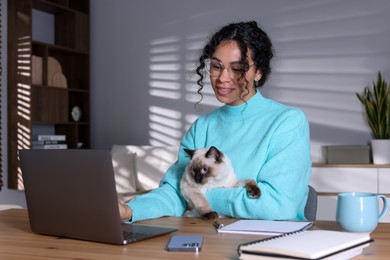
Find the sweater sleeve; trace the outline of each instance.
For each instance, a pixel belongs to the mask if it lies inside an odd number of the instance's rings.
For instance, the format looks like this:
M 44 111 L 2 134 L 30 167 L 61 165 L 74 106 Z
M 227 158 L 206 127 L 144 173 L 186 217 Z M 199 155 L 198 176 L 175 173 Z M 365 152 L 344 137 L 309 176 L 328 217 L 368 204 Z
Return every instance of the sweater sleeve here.
M 182 140 L 178 154 L 178 160 L 168 169 L 160 183 L 158 188 L 155 189 L 148 193 L 135 197 L 135 199 L 126 204 L 131 207 L 133 211 L 132 222 L 137 221 L 165 216 L 182 216 L 186 210 L 186 203 L 181 194 L 180 189 L 180 181 L 181 179 L 189 159 L 183 149 L 183 147 L 194 149 L 193 142 L 192 131 L 195 126 L 193 125 L 185 135 Z
M 184 214 L 186 205 L 181 196 L 179 195 L 180 191 L 175 180 L 166 175 L 172 176 L 176 174 L 177 162 L 169 168 L 164 179 L 160 183 L 159 187 L 145 194 L 134 197 L 136 198 L 126 204 L 132 208 L 133 211 L 132 222 L 148 219 L 156 218 L 164 216 L 181 216 Z
M 210 190 L 206 193 L 207 198 L 213 210 L 221 214 L 232 217 L 241 218 L 268 219 L 281 219 L 304 220 L 304 208 L 306 203 L 308 192 L 308 184 L 311 172 L 309 126 L 306 118 L 301 110 L 290 110 L 278 119 L 266 145 L 261 147 L 267 150 L 266 155 L 266 159 L 257 176 L 257 182 L 261 190 L 261 197 L 257 199 L 249 198 L 245 189 L 241 187 L 233 188 L 217 188 Z

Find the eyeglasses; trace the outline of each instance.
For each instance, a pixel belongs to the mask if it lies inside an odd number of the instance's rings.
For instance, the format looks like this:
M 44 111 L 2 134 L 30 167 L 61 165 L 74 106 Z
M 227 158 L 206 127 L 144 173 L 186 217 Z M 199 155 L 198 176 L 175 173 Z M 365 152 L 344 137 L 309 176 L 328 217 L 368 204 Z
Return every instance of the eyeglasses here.
M 244 64 L 240 63 L 235 63 L 228 67 L 223 65 L 221 62 L 215 60 L 211 60 L 209 59 L 205 61 L 205 69 L 208 74 L 213 77 L 219 77 L 225 69 L 227 70 L 229 74 L 232 79 L 239 79 L 243 77 L 243 73 L 249 70 L 250 66 L 252 66 L 255 64 L 252 64 L 246 67 Z

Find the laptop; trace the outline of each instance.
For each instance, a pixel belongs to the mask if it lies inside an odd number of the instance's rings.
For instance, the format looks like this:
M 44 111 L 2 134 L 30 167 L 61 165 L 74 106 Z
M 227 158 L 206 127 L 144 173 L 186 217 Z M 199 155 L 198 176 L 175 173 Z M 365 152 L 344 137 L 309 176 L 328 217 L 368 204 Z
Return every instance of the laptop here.
M 111 152 L 107 150 L 94 150 L 78 149 L 56 150 L 33 149 L 19 151 L 21 169 L 23 176 L 27 206 L 31 230 L 35 233 L 60 237 L 114 244 L 126 244 L 166 234 L 177 231 L 177 229 L 162 227 L 155 227 L 138 224 L 126 224 L 120 222 L 119 210 Z

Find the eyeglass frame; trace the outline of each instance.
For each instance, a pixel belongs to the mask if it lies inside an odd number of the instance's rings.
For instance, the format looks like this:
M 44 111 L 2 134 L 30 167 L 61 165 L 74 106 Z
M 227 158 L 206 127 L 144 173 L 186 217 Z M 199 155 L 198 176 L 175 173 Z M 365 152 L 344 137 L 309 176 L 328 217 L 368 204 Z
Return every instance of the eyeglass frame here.
M 213 59 L 209 58 L 211 59 L 207 59 L 203 62 L 205 63 L 205 67 L 204 67 L 207 74 L 212 77 L 220 77 L 225 69 L 227 70 L 231 79 L 236 79 L 244 78 L 245 73 L 249 70 L 251 66 L 255 65 L 254 63 L 252 64 L 248 64 L 246 69 L 245 67 L 247 65 L 239 62 L 232 62 L 243 66 L 242 70 L 241 68 L 240 71 L 240 75 L 236 77 L 234 76 L 232 76 L 232 70 L 231 66 L 233 65 L 227 66 L 226 66 L 221 62 L 217 60 Z M 211 63 L 214 62 L 218 63 L 221 67 L 221 69 L 219 69 L 219 75 L 211 74 L 210 69 L 211 71 Z

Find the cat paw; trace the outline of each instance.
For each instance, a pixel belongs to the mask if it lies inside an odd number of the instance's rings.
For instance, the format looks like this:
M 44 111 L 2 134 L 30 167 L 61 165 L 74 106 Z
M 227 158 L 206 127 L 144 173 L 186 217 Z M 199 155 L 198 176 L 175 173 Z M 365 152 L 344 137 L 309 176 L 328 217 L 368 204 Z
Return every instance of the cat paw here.
M 217 212 L 212 211 L 207 213 L 206 213 L 202 215 L 202 218 L 205 219 L 217 219 L 219 216 Z
M 249 186 L 248 188 L 247 186 L 247 191 L 250 198 L 259 198 L 261 195 L 261 191 L 259 187 L 257 186 Z

